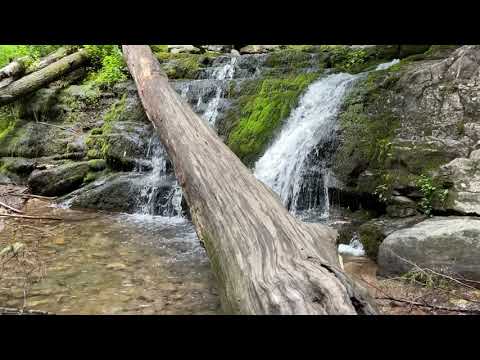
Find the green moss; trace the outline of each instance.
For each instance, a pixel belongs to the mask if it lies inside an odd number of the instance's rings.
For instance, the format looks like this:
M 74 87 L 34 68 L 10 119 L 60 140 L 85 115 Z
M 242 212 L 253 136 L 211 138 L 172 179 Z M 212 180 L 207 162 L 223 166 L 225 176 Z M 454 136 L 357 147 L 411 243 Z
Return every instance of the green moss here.
M 280 78 L 267 78 L 251 83 L 243 90 L 242 95 L 238 102 L 235 112 L 239 117 L 228 136 L 227 144 L 245 164 L 250 165 L 261 155 L 265 148 L 272 139 L 284 119 L 287 118 L 291 111 L 297 104 L 300 95 L 310 83 L 319 76 L 318 72 Z
M 367 256 L 376 261 L 378 255 L 379 245 L 384 241 L 384 236 L 380 227 L 371 223 L 367 223 L 360 226 L 359 231 L 359 237 L 364 249 Z
M 89 160 L 88 163 L 89 166 L 92 171 L 98 171 L 102 170 L 106 168 L 106 161 L 103 159 L 91 159 L 93 160 Z
M 167 52 L 156 52 L 155 54 L 167 76 L 171 79 L 195 79 L 197 76 L 199 71 L 212 59 L 218 55 L 217 53 L 209 52 L 202 54 L 196 54 L 184 53 L 174 54 Z

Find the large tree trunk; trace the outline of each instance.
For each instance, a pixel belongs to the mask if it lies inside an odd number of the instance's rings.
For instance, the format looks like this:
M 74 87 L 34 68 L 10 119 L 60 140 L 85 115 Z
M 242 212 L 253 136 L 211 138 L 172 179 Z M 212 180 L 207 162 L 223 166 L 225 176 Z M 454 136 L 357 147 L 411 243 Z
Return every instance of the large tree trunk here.
M 335 244 L 336 232 L 328 227 L 318 224 L 305 224 L 296 219 L 285 209 L 277 195 L 255 178 L 251 172 L 216 135 L 190 108 L 170 86 L 168 80 L 148 46 L 137 45 L 133 46 L 123 45 L 123 52 L 148 117 L 156 128 L 173 164 L 177 178 L 184 191 L 198 236 L 204 243 L 214 271 L 218 278 L 222 304 L 226 313 L 250 314 L 376 314 L 375 307 L 363 288 L 359 288 L 341 269 Z
M 55 52 L 52 56 L 44 59 L 39 63 L 44 67 L 21 78 L 10 83 L 6 86 L 0 88 L 0 105 L 4 105 L 12 102 L 25 95 L 35 91 L 56 80 L 62 76 L 84 64 L 89 58 L 87 50 L 83 49 L 70 55 L 58 59 L 60 55 L 60 51 Z M 56 62 L 49 63 L 54 60 Z

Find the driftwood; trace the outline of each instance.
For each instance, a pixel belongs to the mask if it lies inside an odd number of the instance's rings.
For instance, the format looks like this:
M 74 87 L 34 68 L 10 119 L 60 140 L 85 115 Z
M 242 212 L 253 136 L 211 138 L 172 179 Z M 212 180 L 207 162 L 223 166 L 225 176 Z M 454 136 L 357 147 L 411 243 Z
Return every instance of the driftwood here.
M 5 203 L 0 201 L 0 206 L 1 206 L 10 210 L 17 213 L 21 214 L 25 213 L 24 212 L 13 207 Z
M 5 214 L 1 214 L 0 212 L 0 217 L 4 217 L 21 218 L 29 219 L 42 220 L 55 220 L 60 221 L 65 220 L 62 218 L 45 216 L 37 216 L 23 215 Z
M 89 57 L 86 49 L 82 49 L 70 55 L 66 56 L 55 62 L 49 64 L 39 70 L 22 77 L 19 79 L 0 89 L 0 105 L 4 105 L 10 103 L 23 96 L 35 91 L 56 80 L 62 76 L 76 69 L 87 61 Z
M 167 78 L 147 45 L 123 45 L 123 51 L 127 64 L 136 83 L 139 95 L 149 119 L 155 126 L 173 164 L 177 178 L 184 192 L 198 236 L 204 243 L 219 285 L 222 304 L 225 312 L 240 314 L 373 314 L 377 313 L 374 303 L 366 291 L 351 280 L 341 269 L 335 244 L 336 232 L 327 226 L 303 223 L 292 216 L 285 208 L 276 194 L 255 178 L 252 174 L 204 121 L 200 119 L 170 86 Z

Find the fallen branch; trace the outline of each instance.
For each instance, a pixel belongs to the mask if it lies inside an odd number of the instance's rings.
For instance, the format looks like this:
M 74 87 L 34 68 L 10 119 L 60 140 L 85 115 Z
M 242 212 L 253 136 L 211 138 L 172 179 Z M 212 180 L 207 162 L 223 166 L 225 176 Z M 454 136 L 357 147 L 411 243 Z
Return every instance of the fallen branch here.
M 9 192 L 8 196 L 13 196 L 29 198 L 36 198 L 46 200 L 53 200 L 57 198 L 58 197 L 50 197 L 37 195 L 29 194 L 10 194 Z
M 0 201 L 0 206 L 4 207 L 14 212 L 21 214 L 25 213 L 24 212 L 9 205 Z
M 433 305 L 425 303 L 421 303 L 404 299 L 400 299 L 388 296 L 389 297 L 377 297 L 374 299 L 381 300 L 385 300 L 394 301 L 396 302 L 408 304 L 413 306 L 429 308 L 437 310 L 440 310 L 452 312 L 458 312 L 465 313 L 480 314 L 480 310 L 470 309 L 465 309 L 448 307 Z
M 20 315 L 24 314 L 35 315 L 54 315 L 54 313 L 46 312 L 47 311 L 33 310 L 29 310 L 13 308 L 0 307 L 0 314 L 7 315 Z
M 0 217 L 4 217 L 21 218 L 31 219 L 44 220 L 54 220 L 61 221 L 65 220 L 63 218 L 51 217 L 34 216 L 24 215 L 5 214 L 0 214 Z
M 390 250 L 390 252 L 401 260 L 412 266 L 413 268 L 423 273 L 425 275 L 427 271 L 437 276 L 445 278 L 458 284 L 465 287 L 469 288 L 473 290 L 477 290 L 478 289 L 465 283 L 457 279 L 442 273 L 440 273 L 429 268 L 423 268 L 411 261 L 402 257 L 396 253 L 392 250 Z

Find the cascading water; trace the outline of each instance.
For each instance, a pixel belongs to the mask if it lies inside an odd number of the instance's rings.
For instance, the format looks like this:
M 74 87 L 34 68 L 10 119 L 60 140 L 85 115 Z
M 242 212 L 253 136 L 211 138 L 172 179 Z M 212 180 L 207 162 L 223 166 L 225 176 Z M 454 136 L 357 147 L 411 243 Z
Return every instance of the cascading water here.
M 225 92 L 223 84 L 224 80 L 229 80 L 233 78 L 235 71 L 235 64 L 237 59 L 236 57 L 232 57 L 229 63 L 214 70 L 213 75 L 214 79 L 221 82 L 216 89 L 215 95 L 208 103 L 207 108 L 203 116 L 204 120 L 206 120 L 210 126 L 215 126 L 215 123 L 218 116 L 218 110 L 220 103 L 220 101 Z
M 152 169 L 150 173 L 145 177 L 145 184 L 140 194 L 137 207 L 140 214 L 159 215 L 170 217 L 178 217 L 182 215 L 182 191 L 176 180 L 167 195 L 161 196 L 165 191 L 164 186 L 165 180 L 172 176 L 167 167 L 168 159 L 165 149 L 161 144 L 157 135 L 153 134 L 148 147 L 146 157 L 151 159 Z M 196 105 L 194 109 L 210 126 L 214 127 L 219 113 L 218 109 L 222 98 L 225 92 L 225 83 L 234 77 L 235 71 L 236 57 L 231 57 L 226 64 L 212 68 L 208 76 L 208 82 L 214 82 L 215 90 L 215 94 L 207 103 L 202 115 L 203 96 L 199 95 Z M 206 80 L 195 80 L 184 82 L 178 86 L 177 90 L 181 97 L 187 100 L 190 93 L 194 87 L 195 81 L 198 83 Z
M 254 173 L 256 177 L 274 190 L 280 197 L 285 205 L 292 213 L 296 214 L 301 210 L 315 209 L 320 210 L 321 218 L 327 218 L 329 213 L 328 187 L 330 178 L 328 164 L 329 146 L 334 142 L 337 124 L 336 119 L 345 95 L 357 79 L 364 77 L 366 73 L 357 74 L 339 73 L 325 76 L 312 84 L 301 98 L 297 107 L 285 121 L 285 125 L 280 134 L 255 165 Z M 378 65 L 375 70 L 384 70 L 400 61 L 396 59 L 390 62 Z
M 137 213 L 152 215 L 160 215 L 168 217 L 174 217 L 181 216 L 182 210 L 181 204 L 182 196 L 181 188 L 175 180 L 173 186 L 169 186 L 168 193 L 165 189 L 165 182 L 169 180 L 172 176 L 168 170 L 168 163 L 166 151 L 160 142 L 158 137 L 155 133 L 151 138 L 147 150 L 147 158 L 151 158 L 152 170 L 145 178 L 143 187 L 138 200 Z
M 307 159 L 318 144 L 323 142 L 327 142 L 334 136 L 336 124 L 335 120 L 345 94 L 352 84 L 360 75 L 341 73 L 329 75 L 313 83 L 299 101 L 299 105 L 290 115 L 283 130 L 263 156 L 256 163 L 254 173 L 256 177 L 277 192 L 286 206 L 294 213 L 298 210 L 300 195 L 305 192 L 302 186 L 302 181 L 307 172 L 312 170 L 310 164 Z M 323 162 L 315 165 L 317 173 L 321 174 L 319 181 L 323 183 L 323 187 L 326 188 L 326 178 L 328 170 Z M 312 198 L 309 207 L 324 205 L 324 215 L 328 215 L 328 199 L 324 198 L 321 205 L 320 201 Z M 325 189 L 323 197 L 328 197 L 328 193 Z

